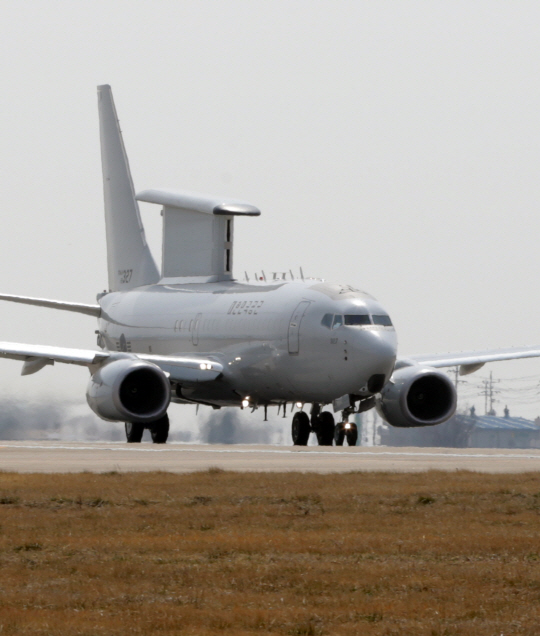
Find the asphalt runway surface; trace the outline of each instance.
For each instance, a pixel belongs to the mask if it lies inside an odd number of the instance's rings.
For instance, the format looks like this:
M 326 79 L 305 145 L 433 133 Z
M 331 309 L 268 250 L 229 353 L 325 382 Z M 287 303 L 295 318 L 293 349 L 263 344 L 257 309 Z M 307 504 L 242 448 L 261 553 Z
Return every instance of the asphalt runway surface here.
M 22 441 L 2 441 L 0 445 L 0 470 L 29 473 L 34 472 L 50 473 L 130 471 L 162 471 L 182 473 L 218 468 L 234 471 L 286 472 L 291 471 L 327 473 L 359 471 L 414 472 L 436 469 L 452 471 L 461 469 L 491 473 L 516 473 L 540 470 L 540 450 L 496 449 L 403 448 L 381 447 L 295 447 L 252 445 L 202 445 L 173 443 L 164 445 L 98 442 Z

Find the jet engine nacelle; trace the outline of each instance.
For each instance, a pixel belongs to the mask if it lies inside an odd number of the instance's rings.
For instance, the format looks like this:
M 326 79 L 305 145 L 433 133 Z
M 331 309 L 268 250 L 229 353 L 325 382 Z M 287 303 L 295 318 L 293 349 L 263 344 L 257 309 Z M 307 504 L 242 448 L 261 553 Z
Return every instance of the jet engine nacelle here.
M 376 401 L 376 408 L 382 418 L 394 427 L 416 427 L 437 425 L 449 419 L 455 412 L 457 401 L 456 390 L 447 375 L 433 368 L 412 366 L 396 370 L 390 380 L 382 390 Z
M 101 367 L 91 378 L 88 385 L 86 397 L 90 408 L 101 418 L 113 421 L 122 421 L 146 424 L 157 420 L 165 414 L 169 405 L 171 396 L 170 384 L 166 375 L 157 365 L 132 358 L 123 358 L 111 362 Z

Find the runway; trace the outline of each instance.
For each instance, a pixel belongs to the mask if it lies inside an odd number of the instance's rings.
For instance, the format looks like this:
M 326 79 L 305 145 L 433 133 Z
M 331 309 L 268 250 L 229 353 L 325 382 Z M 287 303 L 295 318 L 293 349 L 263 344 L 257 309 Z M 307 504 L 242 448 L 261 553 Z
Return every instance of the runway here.
M 149 443 L 135 444 L 99 442 L 17 441 L 0 441 L 0 470 L 29 473 L 34 472 L 50 473 L 130 471 L 163 471 L 181 473 L 207 470 L 214 467 L 234 471 L 284 472 L 291 471 L 327 473 L 359 471 L 414 472 L 434 469 L 452 471 L 461 469 L 490 473 L 516 473 L 540 470 L 540 450 L 533 450 L 361 447 L 294 447 L 250 445 L 196 445 L 173 443 L 162 446 Z

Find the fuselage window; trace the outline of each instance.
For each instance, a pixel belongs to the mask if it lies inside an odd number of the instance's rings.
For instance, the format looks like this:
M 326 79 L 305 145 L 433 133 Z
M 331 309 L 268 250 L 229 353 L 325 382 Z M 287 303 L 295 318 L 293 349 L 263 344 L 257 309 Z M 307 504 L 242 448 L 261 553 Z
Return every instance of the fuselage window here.
M 392 327 L 392 323 L 390 317 L 387 315 L 374 315 L 372 316 L 373 320 L 373 323 L 377 325 Z
M 322 325 L 330 329 L 332 325 L 333 318 L 333 314 L 325 314 L 321 322 Z
M 358 315 L 345 315 L 344 317 L 345 321 L 345 325 L 349 326 L 366 325 L 371 324 L 371 320 L 369 314 L 362 314 Z
M 343 316 L 341 315 L 335 315 L 334 318 L 333 322 L 332 329 L 335 329 L 343 325 Z

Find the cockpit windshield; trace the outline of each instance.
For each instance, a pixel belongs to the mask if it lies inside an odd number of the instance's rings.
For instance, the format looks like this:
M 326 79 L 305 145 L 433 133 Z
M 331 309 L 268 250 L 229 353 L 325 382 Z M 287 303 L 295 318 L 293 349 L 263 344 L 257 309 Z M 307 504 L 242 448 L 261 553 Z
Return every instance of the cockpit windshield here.
M 372 316 L 373 320 L 373 323 L 377 325 L 386 326 L 390 327 L 392 324 L 390 317 L 387 315 L 374 315 Z
M 330 313 L 324 315 L 321 321 L 321 325 L 332 330 L 342 326 L 362 326 L 377 325 L 387 327 L 393 327 L 390 317 L 386 314 L 370 315 L 366 313 L 358 314 L 335 315 Z
M 322 325 L 330 329 L 332 325 L 333 319 L 333 314 L 327 313 L 329 314 L 325 314 L 321 322 Z
M 344 324 L 348 326 L 363 325 L 367 325 L 371 324 L 371 320 L 369 314 L 360 314 L 356 315 L 344 315 L 345 322 Z

